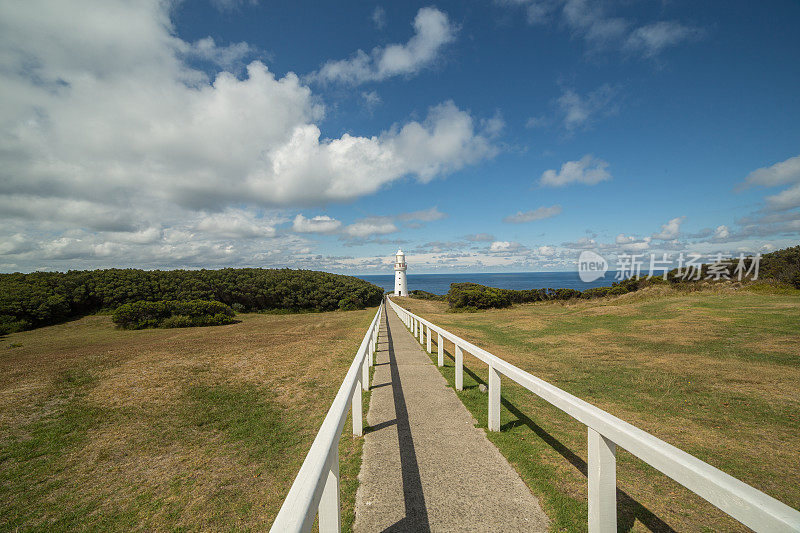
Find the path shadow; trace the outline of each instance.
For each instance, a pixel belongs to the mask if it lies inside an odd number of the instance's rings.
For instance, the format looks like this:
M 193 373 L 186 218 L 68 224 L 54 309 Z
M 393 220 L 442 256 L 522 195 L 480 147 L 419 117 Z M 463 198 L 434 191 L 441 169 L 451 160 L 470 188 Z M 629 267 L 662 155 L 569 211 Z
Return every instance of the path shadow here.
M 395 421 L 397 426 L 405 509 L 405 517 L 383 531 L 391 532 L 409 531 L 418 532 L 430 532 L 430 528 L 418 463 L 411 431 L 408 413 L 392 341 L 392 328 L 386 315 L 386 333 L 388 344 L 388 354 L 396 416 Z
M 375 425 L 371 426 L 365 426 L 363 430 L 364 435 L 395 425 L 398 421 L 394 420 L 385 421 Z
M 535 422 L 501 394 L 501 403 L 516 419 L 501 425 L 501 431 L 512 429 L 513 427 L 526 426 L 544 442 L 558 453 L 586 478 L 588 474 L 588 467 L 586 462 L 550 433 Z M 674 529 L 648 509 L 621 489 L 617 488 L 618 531 L 630 531 L 637 520 L 650 530 L 657 533 L 675 533 Z M 475 388 L 482 384 L 488 387 L 488 383 L 465 365 L 463 365 L 464 373 L 470 376 L 477 384 L 472 386 L 465 386 L 464 390 Z M 453 355 L 445 349 L 443 354 L 454 363 L 455 359 Z

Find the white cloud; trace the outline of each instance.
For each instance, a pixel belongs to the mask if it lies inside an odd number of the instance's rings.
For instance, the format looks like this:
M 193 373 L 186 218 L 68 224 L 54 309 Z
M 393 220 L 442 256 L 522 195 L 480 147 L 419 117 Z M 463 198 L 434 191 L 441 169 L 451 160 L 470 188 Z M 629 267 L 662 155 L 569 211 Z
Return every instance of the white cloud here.
M 338 138 L 324 138 L 317 124 L 324 116 L 324 107 L 292 72 L 278 79 L 261 61 L 251 62 L 241 76 L 219 71 L 212 79 L 186 62 L 193 53 L 221 64 L 239 61 L 250 48 L 245 42 L 221 48 L 211 38 L 190 43 L 176 37 L 170 18 L 170 2 L 76 1 L 67 3 L 35 1 L 0 3 L 0 181 L 3 189 L 0 199 L 0 238 L 19 232 L 38 242 L 75 230 L 102 232 L 134 232 L 153 227 L 184 227 L 187 238 L 203 238 L 196 231 L 201 217 L 206 216 L 205 228 L 219 235 L 226 223 L 231 235 L 249 231 L 243 221 L 230 219 L 233 208 L 263 215 L 264 209 L 351 200 L 374 192 L 407 175 L 425 182 L 496 154 L 488 132 L 479 129 L 470 115 L 449 101 L 431 108 L 423 120 L 394 125 L 378 135 L 367 137 L 345 134 Z M 255 234 L 269 235 L 266 222 L 253 219 Z
M 536 249 L 536 253 L 539 255 L 547 257 L 551 257 L 551 256 L 555 255 L 556 251 L 554 247 L 550 246 L 541 246 Z
M 676 238 L 680 233 L 680 227 L 686 217 L 682 216 L 671 219 L 667 223 L 662 225 L 660 232 L 653 234 L 652 238 L 663 240 L 671 240 Z
M 346 226 L 344 231 L 348 236 L 356 238 L 365 238 L 374 235 L 382 235 L 397 232 L 398 228 L 390 218 L 386 217 L 371 217 Z
M 233 43 L 227 46 L 217 46 L 212 37 L 207 37 L 197 41 L 190 46 L 186 48 L 186 53 L 204 60 L 209 61 L 222 67 L 228 69 L 233 69 L 239 66 L 244 59 L 257 51 L 246 42 Z
M 729 228 L 725 225 L 719 225 L 715 230 L 712 238 L 717 240 L 726 239 L 730 237 L 731 233 Z
M 800 154 L 781 162 L 776 163 L 768 167 L 763 167 L 750 172 L 745 179 L 744 183 L 737 188 L 741 189 L 752 186 L 759 186 L 770 187 L 784 185 L 790 183 L 800 182 Z
M 456 36 L 456 28 L 449 20 L 447 14 L 433 7 L 426 7 L 419 10 L 413 22 L 415 33 L 406 44 L 392 44 L 385 47 L 375 47 L 370 54 L 359 49 L 352 58 L 328 61 L 317 72 L 312 74 L 309 78 L 320 81 L 345 83 L 355 85 L 371 81 L 380 81 L 394 76 L 414 74 L 435 62 L 444 46 L 454 41 Z
M 197 230 L 219 238 L 230 239 L 255 238 L 265 238 L 274 237 L 276 233 L 275 228 L 256 219 L 256 217 L 251 213 L 239 210 L 230 210 L 223 213 L 211 214 L 200 219 L 196 226 Z
M 627 236 L 621 233 L 615 237 L 615 244 L 620 245 L 621 250 L 634 252 L 648 249 L 651 239 L 649 236 L 642 239 L 632 236 Z
M 621 18 L 607 16 L 599 3 L 591 3 L 586 0 L 566 0 L 563 9 L 563 18 L 572 31 L 574 35 L 580 36 L 589 44 L 593 46 L 604 46 L 619 39 L 627 32 L 628 22 Z
M 570 89 L 566 89 L 556 101 L 563 115 L 563 125 L 569 131 L 588 127 L 594 123 L 598 117 L 617 113 L 618 107 L 612 103 L 616 92 L 609 84 L 605 84 L 597 89 L 583 96 Z
M 521 245 L 517 242 L 501 241 L 495 241 L 490 244 L 489 252 L 494 253 L 503 253 L 514 252 L 520 249 Z
M 293 222 L 293 230 L 298 233 L 331 233 L 337 231 L 342 225 L 341 221 L 337 220 L 326 215 L 321 215 L 310 218 L 306 218 L 301 214 L 297 214 Z
M 518 214 L 506 216 L 502 221 L 509 223 L 523 223 L 550 218 L 556 216 L 562 212 L 562 207 L 559 205 L 554 205 L 548 207 L 544 206 L 537 208 L 537 209 L 525 212 L 516 212 Z
M 770 207 L 775 210 L 785 210 L 800 207 L 800 184 L 797 184 L 777 194 L 767 197 L 767 201 Z
M 763 167 L 751 172 L 737 188 L 739 190 L 754 186 L 772 187 L 790 184 L 794 185 L 776 194 L 767 197 L 767 203 L 769 208 L 777 211 L 781 211 L 800 207 L 800 154 L 781 162 L 776 163 L 768 167 Z
M 681 43 L 699 39 L 705 34 L 699 29 L 687 26 L 674 21 L 661 21 L 640 27 L 632 31 L 625 44 L 625 48 L 632 51 L 636 51 L 647 57 L 653 57 L 669 47 L 675 46 Z
M 544 171 L 539 181 L 540 185 L 558 187 L 567 185 L 573 183 L 581 183 L 589 185 L 593 185 L 611 179 L 611 175 L 607 170 L 609 165 L 606 161 L 596 158 L 591 155 L 586 155 L 577 161 L 570 161 L 563 163 L 559 172 L 553 169 Z

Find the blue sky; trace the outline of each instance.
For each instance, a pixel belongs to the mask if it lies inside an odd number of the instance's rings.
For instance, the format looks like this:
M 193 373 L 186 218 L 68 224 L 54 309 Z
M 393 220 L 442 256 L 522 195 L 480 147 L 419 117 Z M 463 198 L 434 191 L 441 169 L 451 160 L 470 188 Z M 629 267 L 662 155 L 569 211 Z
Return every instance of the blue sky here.
M 579 252 L 591 248 L 613 261 L 619 254 L 761 252 L 796 244 L 800 233 L 800 5 L 796 3 L 540 0 L 483 0 L 428 3 L 201 1 L 5 2 L 0 14 L 0 271 L 110 267 L 186 268 L 234 266 L 297 267 L 352 273 L 388 272 L 395 249 L 402 247 L 414 272 L 573 270 Z

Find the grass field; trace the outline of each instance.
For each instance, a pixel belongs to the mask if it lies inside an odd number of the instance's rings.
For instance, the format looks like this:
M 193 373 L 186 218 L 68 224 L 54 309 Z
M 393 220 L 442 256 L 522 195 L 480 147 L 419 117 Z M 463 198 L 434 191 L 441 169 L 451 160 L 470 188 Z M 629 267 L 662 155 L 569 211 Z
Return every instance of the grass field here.
M 218 327 L 132 331 L 115 330 L 109 316 L 91 316 L 60 325 L 0 337 L 0 530 L 220 530 L 267 529 L 275 516 L 374 315 L 373 309 L 364 311 L 282 315 L 238 315 L 239 323 Z M 351 527 L 363 439 L 349 436 L 349 421 L 340 448 L 344 526 Z
M 397 298 L 395 302 L 508 361 L 702 459 L 795 508 L 800 508 L 800 327 L 800 291 L 760 289 L 677 292 L 664 288 L 646 290 L 611 299 L 518 305 L 510 309 L 468 313 L 451 313 L 444 302 Z M 505 378 L 502 383 L 501 433 L 487 433 L 543 503 L 556 531 L 580 531 L 586 529 L 586 427 Z M 626 452 L 618 449 L 619 524 L 622 530 L 734 531 L 746 529 L 723 513 Z M 476 385 L 487 381 L 486 365 L 465 353 L 465 390 L 458 395 L 484 428 L 487 420 L 487 396 L 479 392 Z M 454 384 L 453 360 L 446 357 L 445 377 Z M 445 351 L 452 356 L 452 344 L 445 342 Z

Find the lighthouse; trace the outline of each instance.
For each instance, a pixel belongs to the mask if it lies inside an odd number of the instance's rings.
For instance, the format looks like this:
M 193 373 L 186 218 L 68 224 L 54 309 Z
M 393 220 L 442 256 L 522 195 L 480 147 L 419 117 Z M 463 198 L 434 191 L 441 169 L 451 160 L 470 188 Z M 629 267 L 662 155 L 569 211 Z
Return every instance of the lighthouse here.
M 405 259 L 405 254 L 399 249 L 396 254 L 394 270 L 395 270 L 395 285 L 394 296 L 408 296 L 407 282 L 406 275 L 407 265 Z

